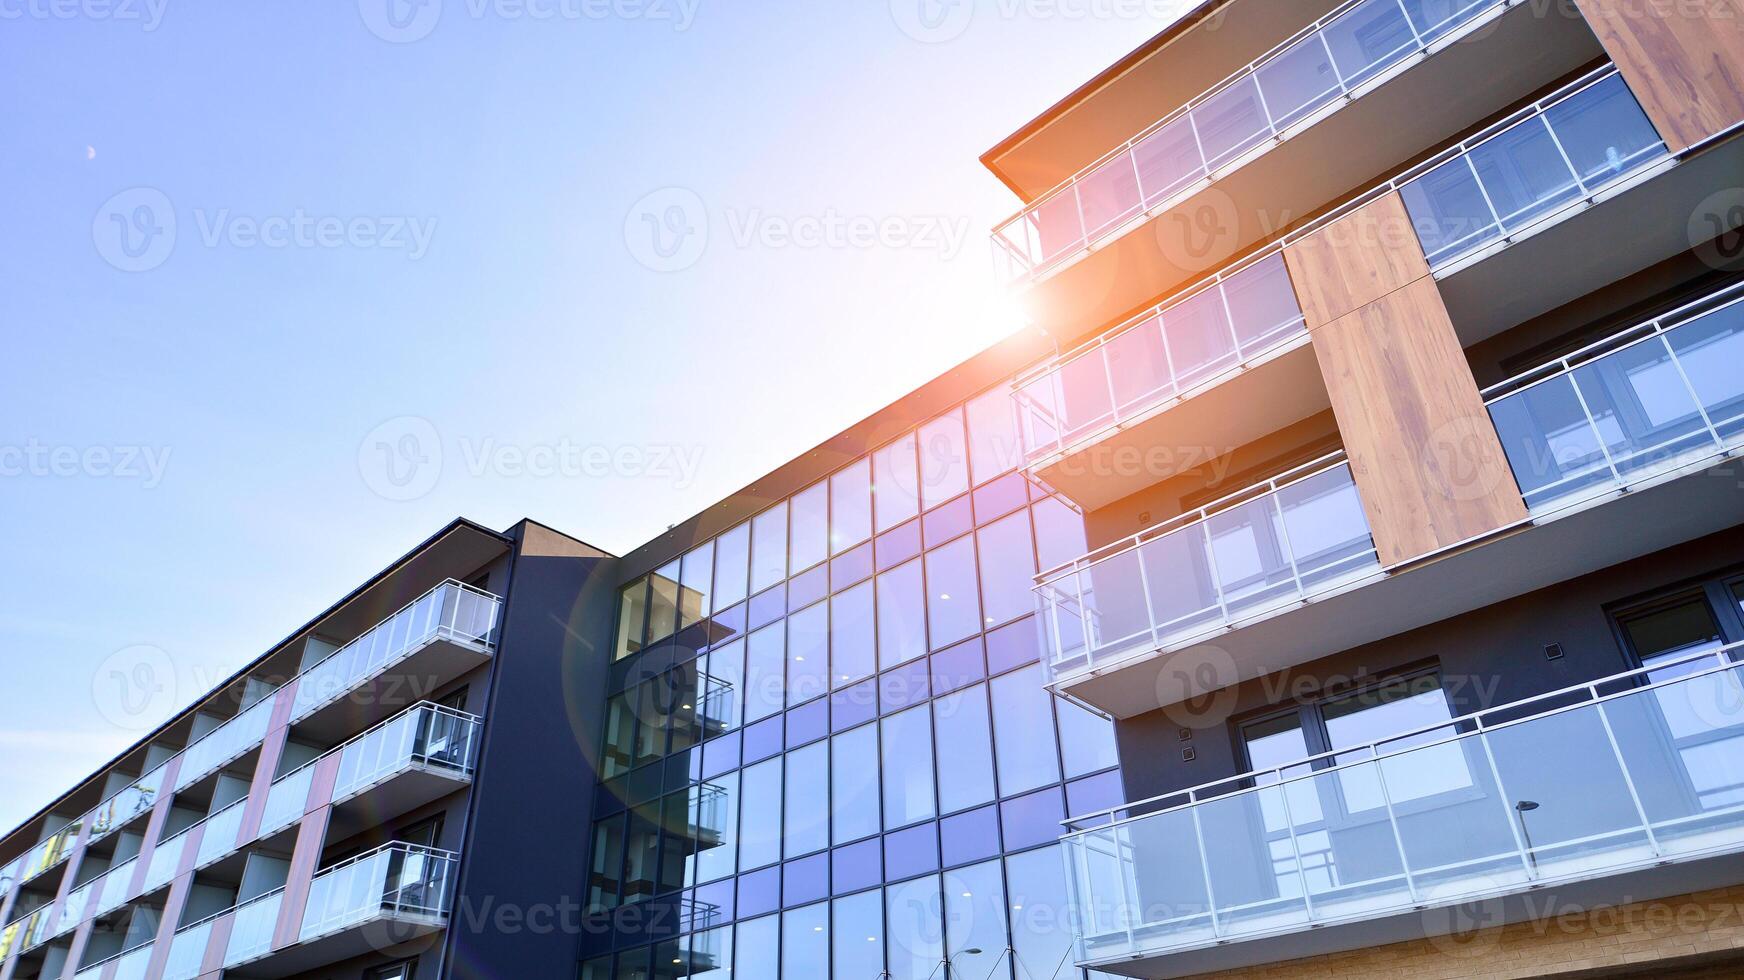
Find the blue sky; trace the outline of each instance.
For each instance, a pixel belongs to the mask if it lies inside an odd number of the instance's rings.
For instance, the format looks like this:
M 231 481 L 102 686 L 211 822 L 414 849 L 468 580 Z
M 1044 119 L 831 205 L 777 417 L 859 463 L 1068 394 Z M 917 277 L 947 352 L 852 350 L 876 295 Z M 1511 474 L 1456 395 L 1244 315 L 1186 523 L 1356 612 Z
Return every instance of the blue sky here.
M 1015 325 L 993 275 L 986 234 L 1017 202 L 975 159 L 987 147 L 1163 26 L 1170 0 L 649 0 L 337 0 L 327 3 L 148 0 L 0 0 L 0 75 L 10 96 L 0 151 L 0 312 L 11 366 L 0 392 L 0 539 L 4 544 L 0 824 L 8 827 L 449 519 L 460 514 L 499 528 L 529 515 L 614 551 L 628 550 L 1001 337 Z M 117 674 L 153 664 L 166 682 L 124 703 Z

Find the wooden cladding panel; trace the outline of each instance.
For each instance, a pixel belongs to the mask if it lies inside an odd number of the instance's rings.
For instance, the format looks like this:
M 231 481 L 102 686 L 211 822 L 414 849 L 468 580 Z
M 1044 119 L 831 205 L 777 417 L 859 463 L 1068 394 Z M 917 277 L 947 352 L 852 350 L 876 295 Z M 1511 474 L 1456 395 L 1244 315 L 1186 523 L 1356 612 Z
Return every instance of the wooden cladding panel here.
M 1426 275 L 1320 328 L 1312 339 L 1382 562 L 1403 562 L 1495 530 L 1526 517 L 1526 509 L 1434 280 Z
M 1390 192 L 1285 249 L 1284 256 L 1310 330 L 1325 326 L 1429 274 L 1429 267 L 1402 200 L 1396 192 Z
M 1639 0 L 1577 0 L 1577 5 L 1671 150 L 1679 151 L 1744 120 L 1744 0 L 1707 0 L 1701 3 L 1643 3 Z

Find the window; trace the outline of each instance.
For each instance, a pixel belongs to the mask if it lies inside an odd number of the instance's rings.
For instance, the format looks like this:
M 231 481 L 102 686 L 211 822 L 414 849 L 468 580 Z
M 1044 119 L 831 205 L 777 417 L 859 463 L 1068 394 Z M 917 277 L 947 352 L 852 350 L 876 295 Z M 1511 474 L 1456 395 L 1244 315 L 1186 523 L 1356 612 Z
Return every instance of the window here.
M 1005 949 L 1007 940 L 1004 890 L 1000 862 L 996 860 L 944 873 L 944 902 L 947 956 L 955 957 L 972 948 L 979 948 L 990 956 Z
M 1118 765 L 1118 755 L 1112 721 L 1064 699 L 1056 699 L 1054 703 L 1059 725 L 1062 754 L 1068 780 Z
M 886 717 L 883 722 L 884 791 L 883 796 L 887 824 L 894 828 L 933 817 L 936 813 L 933 779 L 933 739 L 930 712 L 924 705 Z
M 1017 419 L 1011 391 L 1001 386 L 968 403 L 965 408 L 969 433 L 969 452 L 974 484 L 981 484 L 1015 468 L 1021 458 L 1022 452 L 1017 433 Z
M 783 857 L 792 858 L 824 849 L 829 845 L 829 796 L 830 792 L 828 742 L 820 742 L 788 754 L 784 812 Z
M 648 579 L 643 577 L 623 588 L 620 594 L 618 630 L 614 652 L 614 660 L 620 660 L 642 649 L 647 622 L 647 601 Z
M 833 737 L 831 762 L 832 784 L 830 810 L 834 841 L 838 844 L 848 843 L 877 833 L 880 828 L 879 805 L 878 730 L 876 725 L 868 725 Z
M 992 627 L 1035 611 L 1033 587 L 1036 570 L 1028 513 L 1020 511 L 982 528 L 976 535 L 979 543 L 979 565 L 984 607 L 983 618 L 985 626 Z
M 1010 796 L 1060 780 L 1051 703 L 1054 697 L 1046 690 L 1039 664 L 994 679 L 990 685 L 999 784 L 1002 795 Z
M 965 432 L 960 412 L 952 412 L 933 421 L 920 429 L 918 437 L 918 449 L 921 477 L 921 499 L 924 507 L 929 509 L 969 490 L 969 479 Z
M 769 716 L 781 710 L 784 704 L 785 680 L 785 626 L 780 622 L 751 634 L 748 639 L 744 699 L 745 709 L 744 722 L 748 724 Z
M 736 961 L 732 976 L 746 978 L 772 978 L 778 976 L 781 947 L 780 942 L 779 916 L 771 915 L 763 918 L 739 923 L 736 928 L 735 949 Z
M 714 607 L 718 610 L 729 608 L 747 598 L 750 542 L 750 525 L 742 525 L 715 539 Z
M 732 772 L 690 788 L 691 804 L 690 823 L 697 831 L 694 843 L 693 867 L 690 876 L 693 881 L 703 883 L 717 880 L 733 873 L 737 846 L 739 773 Z
M 869 539 L 872 533 L 871 464 L 869 459 L 864 459 L 833 475 L 830 481 L 831 555 L 838 554 Z
M 758 516 L 752 521 L 751 544 L 751 590 L 754 594 L 787 578 L 787 533 L 788 513 L 786 504 L 782 503 Z
M 608 910 L 617 906 L 624 850 L 624 817 L 619 815 L 595 824 L 588 887 L 588 907 L 590 911 Z
M 880 670 L 892 668 L 927 653 L 926 622 L 926 609 L 921 561 L 915 560 L 883 574 L 877 578 L 878 659 Z
M 723 927 L 694 934 L 684 941 L 686 954 L 684 966 L 678 974 L 694 980 L 723 980 L 730 975 L 733 967 L 733 931 L 731 927 Z
M 939 649 L 979 632 L 982 628 L 973 542 L 972 538 L 966 537 L 928 553 L 925 558 L 928 595 L 929 635 L 932 648 Z
M 782 777 L 783 761 L 779 756 L 744 769 L 741 774 L 740 870 L 749 870 L 772 864 L 781 858 Z
M 1028 980 L 1077 980 L 1078 974 L 1067 952 L 1072 943 L 1072 934 L 1062 924 L 1070 921 L 1067 909 L 1060 907 L 1068 893 L 1059 844 L 1006 857 L 1012 928 L 1012 944 L 1016 957 L 1027 968 L 1018 974 Z
M 873 492 L 876 516 L 876 530 L 882 533 L 918 515 L 919 510 L 918 478 L 916 452 L 916 436 L 911 433 L 875 453 L 873 459 Z
M 414 959 L 372 969 L 365 973 L 365 980 L 414 980 L 416 963 Z
M 876 673 L 874 583 L 869 581 L 834 596 L 830 601 L 830 632 L 831 680 L 833 688 L 840 688 Z
M 679 599 L 679 625 L 681 629 L 698 623 L 712 610 L 710 600 L 713 579 L 714 543 L 710 542 L 686 554 L 682 560 Z
M 606 707 L 606 731 L 602 756 L 602 778 L 609 779 L 626 772 L 633 767 L 636 738 L 636 719 L 629 702 L 629 692 L 612 696 Z
M 930 980 L 938 971 L 944 956 L 943 928 L 944 919 L 939 876 L 935 874 L 887 887 L 885 897 L 888 926 L 888 968 L 892 980 Z
M 650 581 L 648 645 L 652 645 L 670 636 L 676 631 L 680 592 L 680 561 L 673 561 L 654 573 Z
M 828 628 L 829 612 L 827 603 L 818 603 L 791 616 L 787 622 L 788 635 L 787 640 L 787 702 L 789 706 L 801 704 L 828 692 Z
M 947 814 L 995 799 L 993 750 L 985 685 L 978 685 L 937 699 L 931 705 L 939 745 L 949 748 L 938 755 L 940 807 Z
M 817 904 L 787 911 L 782 917 L 782 976 L 793 978 L 823 978 L 829 976 L 829 903 Z
M 791 524 L 789 554 L 789 568 L 795 574 L 810 568 L 828 557 L 829 511 L 828 482 L 821 482 L 790 499 Z
M 873 890 L 835 901 L 832 934 L 832 960 L 835 978 L 876 980 L 882 973 L 884 965 L 882 906 L 882 897 L 879 891 Z
M 745 682 L 745 640 L 739 639 L 715 649 L 699 660 L 703 670 L 698 680 L 700 702 L 698 714 L 702 727 L 702 737 L 706 739 L 735 729 L 739 726 L 741 717 L 740 711 Z

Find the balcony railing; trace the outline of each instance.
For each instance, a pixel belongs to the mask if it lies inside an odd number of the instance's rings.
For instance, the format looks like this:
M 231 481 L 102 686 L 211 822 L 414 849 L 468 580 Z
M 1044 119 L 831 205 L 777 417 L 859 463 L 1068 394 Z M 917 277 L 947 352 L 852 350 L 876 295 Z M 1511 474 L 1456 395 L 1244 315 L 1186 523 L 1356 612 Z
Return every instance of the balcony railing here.
M 1279 247 L 1241 263 L 1048 365 L 1039 375 L 1018 381 L 1017 393 L 1026 459 L 1031 465 L 1147 415 L 1173 401 L 1184 399 L 1251 361 L 1306 334 L 1306 323 Z
M 283 902 L 284 892 L 282 888 L 257 897 L 239 905 L 233 911 L 233 920 L 224 962 L 226 971 L 265 956 L 272 951 L 273 939 Z
M 245 796 L 203 820 L 204 828 L 195 860 L 196 869 L 205 867 L 236 850 L 242 821 L 248 800 Z
M 994 241 L 1016 274 L 1037 275 L 1115 234 L 1136 214 L 1157 212 L 1184 197 L 1267 141 L 1285 138 L 1326 107 L 1359 94 L 1387 70 L 1447 42 L 1450 34 L 1514 0 L 1352 0 L 1155 124 L 1042 197 L 994 230 Z
M 32 949 L 49 938 L 51 924 L 54 920 L 54 902 L 50 902 L 30 911 L 17 915 L 0 933 L 0 961 L 14 949 L 22 951 Z
M 95 843 L 139 816 L 150 811 L 163 787 L 166 764 L 161 764 L 117 792 L 91 811 L 84 819 L 91 827 L 88 843 Z
M 69 857 L 80 831 L 81 823 L 75 821 L 62 828 L 39 843 L 27 853 L 17 865 L 19 883 L 27 882 L 59 866 Z
M 178 930 L 173 937 L 160 980 L 196 980 L 200 977 L 214 922 L 217 917 L 211 917 Z
M 137 858 L 132 858 L 112 867 L 104 874 L 94 893 L 96 896 L 95 915 L 104 915 L 119 907 L 126 901 L 131 882 L 137 868 Z
M 165 840 L 158 843 L 152 852 L 143 881 L 143 892 L 151 892 L 168 884 L 173 880 L 192 839 L 190 827 Z
M 83 919 L 95 890 L 97 882 L 93 880 L 69 892 L 63 905 L 58 921 L 54 927 L 50 938 L 57 938 L 73 931 Z
M 1744 439 L 1744 285 L 1739 283 L 1487 390 L 1488 409 L 1528 506 L 1538 511 L 1608 493 L 1677 466 L 1735 449 Z
M 449 887 L 459 857 L 453 853 L 402 843 L 391 843 L 322 872 L 312 880 L 299 939 L 306 942 L 380 918 L 446 921 Z
M 1058 569 L 1040 574 L 1037 587 L 1050 647 L 1050 674 L 1057 679 L 1218 632 L 1239 622 L 1329 591 L 1379 568 L 1378 554 L 1348 464 L 1338 452 L 1103 548 Z
M 295 823 L 305 814 L 314 770 L 312 765 L 304 765 L 298 769 L 277 779 L 270 788 L 264 809 L 260 827 L 261 836 L 267 836 Z
M 1438 270 L 1490 243 L 1503 240 L 1564 207 L 1593 198 L 1608 187 L 1668 156 L 1668 150 L 1615 67 L 1607 66 L 1442 153 L 1395 181 L 1432 269 Z
M 178 792 L 245 754 L 263 741 L 269 727 L 275 699 L 269 693 L 183 749 L 175 787 Z
M 1735 646 L 1690 653 L 1683 658 L 1362 745 L 1070 821 L 1079 831 L 1064 838 L 1069 886 L 1078 915 L 1080 963 L 1139 958 L 1422 910 L 1744 849 L 1744 671 Z
M 114 963 L 115 967 L 110 980 L 145 980 L 149 966 L 154 943 L 148 942 L 95 963 L 75 973 L 74 980 L 100 980 L 109 964 Z
M 298 686 L 292 719 L 299 720 L 338 698 L 429 643 L 442 639 L 486 652 L 494 649 L 501 601 L 498 596 L 449 580 L 398 611 L 392 616 L 304 672 Z

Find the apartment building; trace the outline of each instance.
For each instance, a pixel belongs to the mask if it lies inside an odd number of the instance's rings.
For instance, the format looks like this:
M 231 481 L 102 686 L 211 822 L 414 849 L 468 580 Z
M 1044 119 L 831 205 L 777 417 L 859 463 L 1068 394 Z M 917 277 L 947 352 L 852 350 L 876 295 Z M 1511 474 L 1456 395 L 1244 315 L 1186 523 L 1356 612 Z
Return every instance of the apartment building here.
M 0 979 L 579 977 L 583 980 L 1186 977 L 1736 976 L 1744 965 L 1744 439 L 1744 4 L 1592 0 L 1211 0 L 1050 109 L 983 157 L 1023 204 L 993 237 L 1038 325 L 980 354 L 627 555 L 613 556 L 530 521 L 503 532 L 455 521 L 0 841 Z

